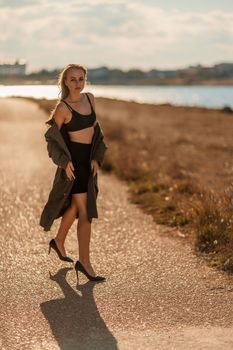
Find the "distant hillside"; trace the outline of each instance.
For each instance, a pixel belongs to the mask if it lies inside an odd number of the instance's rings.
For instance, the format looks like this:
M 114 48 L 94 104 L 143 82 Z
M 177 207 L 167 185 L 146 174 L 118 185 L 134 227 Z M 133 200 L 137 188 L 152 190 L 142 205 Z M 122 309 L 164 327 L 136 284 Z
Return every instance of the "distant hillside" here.
M 199 64 L 195 66 L 190 66 L 186 68 L 170 70 L 166 70 L 152 69 L 148 71 L 144 71 L 137 69 L 131 69 L 127 71 L 124 71 L 120 69 L 110 69 L 105 66 L 97 68 L 88 68 L 88 81 L 94 84 L 102 84 L 129 85 L 133 84 L 142 85 L 193 85 L 197 84 L 206 85 L 233 85 L 233 63 L 220 63 L 209 67 L 203 66 Z M 7 84 L 18 83 L 51 84 L 55 84 L 61 69 L 55 69 L 50 71 L 45 69 L 35 72 L 23 76 L 0 76 L 0 83 Z

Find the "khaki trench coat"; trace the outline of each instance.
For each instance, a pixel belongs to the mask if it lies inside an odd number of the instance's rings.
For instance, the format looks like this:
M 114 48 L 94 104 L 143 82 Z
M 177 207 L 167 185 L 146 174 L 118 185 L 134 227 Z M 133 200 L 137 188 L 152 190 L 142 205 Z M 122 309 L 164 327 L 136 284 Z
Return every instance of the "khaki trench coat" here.
M 71 155 L 68 148 L 69 137 L 64 125 L 59 129 L 53 117 L 46 122 L 50 126 L 44 135 L 47 143 L 48 155 L 57 166 L 57 168 L 53 182 L 52 188 L 49 194 L 47 202 L 41 214 L 39 225 L 44 228 L 44 231 L 49 231 L 55 219 L 61 217 L 70 205 L 72 199 L 71 190 L 74 179 L 70 180 L 66 174 L 65 170 L 68 163 L 71 159 Z M 103 132 L 98 121 L 94 127 L 94 134 L 92 140 L 91 152 L 89 162 L 89 177 L 87 195 L 87 209 L 89 222 L 92 222 L 92 218 L 98 218 L 98 214 L 96 201 L 99 190 L 97 179 L 97 173 L 94 177 L 91 168 L 91 160 L 96 160 L 101 167 L 103 161 L 105 152 L 108 147 L 103 140 L 104 138 Z

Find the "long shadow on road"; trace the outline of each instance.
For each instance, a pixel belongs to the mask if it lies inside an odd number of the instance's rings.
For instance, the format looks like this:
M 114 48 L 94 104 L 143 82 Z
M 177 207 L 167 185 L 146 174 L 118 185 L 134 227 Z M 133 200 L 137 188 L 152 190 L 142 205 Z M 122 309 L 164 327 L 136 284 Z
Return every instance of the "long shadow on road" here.
M 98 311 L 93 295 L 93 289 L 96 283 L 89 281 L 83 285 L 77 285 L 78 292 L 81 292 L 81 296 L 70 286 L 66 279 L 67 272 L 73 268 L 62 268 L 53 277 L 50 273 L 50 278 L 59 285 L 64 294 L 64 299 L 51 300 L 40 304 L 41 310 L 43 314 L 48 321 L 54 336 L 61 350 L 96 350 L 100 349 L 113 350 L 118 349 L 116 340 L 105 324 Z

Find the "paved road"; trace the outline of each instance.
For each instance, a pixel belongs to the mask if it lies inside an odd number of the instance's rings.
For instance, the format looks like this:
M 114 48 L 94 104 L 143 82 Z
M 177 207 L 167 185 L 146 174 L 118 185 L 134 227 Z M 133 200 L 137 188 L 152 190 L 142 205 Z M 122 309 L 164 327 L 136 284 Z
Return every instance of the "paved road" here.
M 46 233 L 38 224 L 40 214 L 48 194 L 56 167 L 48 157 L 43 134 L 45 130 L 44 122 L 47 117 L 34 103 L 14 98 L 0 99 L 0 186 L 1 276 L 0 349 L 5 350 L 26 349 L 39 350 L 82 350 L 175 349 L 221 349 L 228 350 L 233 349 L 233 278 L 208 267 L 202 259 L 195 256 L 191 247 L 180 238 L 173 238 L 177 231 L 161 226 L 155 225 L 150 217 L 140 211 L 136 206 L 129 203 L 126 185 L 113 177 L 100 172 L 99 177 L 100 194 L 98 200 L 100 218 L 93 222 L 91 249 L 92 264 L 97 273 L 107 276 L 107 282 L 97 284 L 87 281 L 83 276 L 81 284 L 77 285 L 74 268 L 66 263 L 62 264 L 54 255 L 48 257 L 48 242 L 55 234 L 59 224 L 57 219 L 51 231 Z M 77 260 L 76 221 L 72 227 L 66 244 L 67 252 Z

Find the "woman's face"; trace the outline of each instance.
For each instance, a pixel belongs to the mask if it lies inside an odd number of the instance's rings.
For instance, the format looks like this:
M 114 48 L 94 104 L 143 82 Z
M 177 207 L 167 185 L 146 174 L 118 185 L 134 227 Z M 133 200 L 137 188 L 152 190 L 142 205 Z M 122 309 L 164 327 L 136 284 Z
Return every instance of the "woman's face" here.
M 77 92 L 79 93 L 83 90 L 85 83 L 85 74 L 83 70 L 82 69 L 74 68 L 70 68 L 67 72 L 67 76 L 65 80 L 65 83 L 68 88 L 70 92 L 77 93 Z

